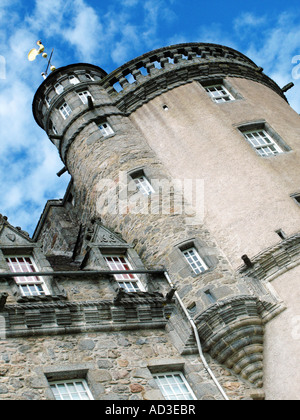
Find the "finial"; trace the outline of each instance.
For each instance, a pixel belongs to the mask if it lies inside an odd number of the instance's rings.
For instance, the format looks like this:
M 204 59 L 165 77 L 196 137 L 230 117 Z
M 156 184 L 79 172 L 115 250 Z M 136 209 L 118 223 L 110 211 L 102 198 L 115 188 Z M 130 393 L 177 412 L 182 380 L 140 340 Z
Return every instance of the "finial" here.
M 47 59 L 48 58 L 48 54 L 45 52 L 45 48 L 40 39 L 38 42 L 37 40 L 37 44 L 39 47 L 39 49 L 34 48 L 29 51 L 28 55 L 28 59 L 29 61 L 33 61 L 35 60 L 37 56 L 41 54 L 43 58 Z M 48 65 L 47 66 L 46 71 L 41 74 L 44 79 L 46 79 L 49 66 L 50 66 L 50 69 L 52 72 L 56 70 L 56 68 L 55 66 L 51 64 L 51 60 L 53 53 L 53 48 L 50 57 L 48 61 Z

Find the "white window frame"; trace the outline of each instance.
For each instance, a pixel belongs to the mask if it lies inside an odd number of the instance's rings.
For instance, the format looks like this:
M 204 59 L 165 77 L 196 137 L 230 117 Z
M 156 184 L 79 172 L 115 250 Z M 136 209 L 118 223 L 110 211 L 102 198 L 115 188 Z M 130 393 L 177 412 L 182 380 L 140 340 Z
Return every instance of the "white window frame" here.
M 46 96 L 45 97 L 45 101 L 47 108 L 50 108 L 51 104 L 51 100 L 48 95 Z
M 144 292 L 145 290 L 139 278 L 136 274 L 114 274 L 114 278 L 118 283 L 119 287 L 123 288 L 127 292 L 132 293 L 140 291 Z M 132 270 L 132 267 L 128 260 L 124 255 L 118 254 L 112 255 L 105 255 L 104 257 L 106 262 L 108 266 L 111 271 L 120 271 Z M 112 258 L 117 261 L 109 261 L 108 258 Z M 120 260 L 123 258 L 124 262 Z
M 85 379 L 70 379 L 70 380 L 58 381 L 53 381 L 49 382 L 50 387 L 56 400 L 94 400 L 93 396 Z M 77 393 L 71 393 L 68 384 L 74 387 Z M 84 389 L 84 391 L 79 391 L 77 388 L 80 383 Z M 66 392 L 62 393 L 63 385 Z M 65 395 L 69 398 L 64 398 Z M 77 396 L 74 398 L 75 394 Z
M 137 186 L 137 187 L 142 194 L 147 195 L 151 195 L 151 193 L 154 193 L 154 190 L 151 184 L 145 175 L 136 176 L 135 177 L 133 173 L 132 178 Z
M 78 92 L 78 95 L 81 100 L 83 104 L 88 104 L 88 97 L 91 97 L 93 101 L 94 101 L 94 100 L 91 94 L 87 89 L 86 91 L 84 91 Z
M 62 92 L 63 94 L 64 88 L 62 84 L 58 82 L 58 83 L 55 84 L 54 87 L 57 94 L 60 95 Z
M 65 120 L 71 115 L 72 111 L 71 107 L 69 106 L 67 102 L 64 102 L 59 108 L 59 110 L 64 120 Z
M 14 277 L 15 282 L 18 286 L 22 296 L 39 296 L 50 295 L 50 293 L 43 278 L 40 276 L 31 276 Z M 38 271 L 35 261 L 31 255 L 11 255 L 9 256 L 5 256 L 8 265 L 11 272 L 19 273 L 22 272 L 31 272 L 33 273 Z M 13 261 L 11 261 L 12 258 L 17 259 L 18 266 L 19 270 L 16 270 L 16 266 L 15 266 Z M 26 269 L 21 265 L 19 259 L 23 258 Z M 25 258 L 29 258 L 30 262 L 25 261 Z M 40 287 L 42 290 L 41 292 Z
M 73 75 L 70 75 L 69 78 L 69 83 L 73 85 L 79 84 L 80 82 L 80 81 L 77 76 Z
M 205 86 L 205 89 L 208 94 L 213 100 L 214 102 L 218 103 L 234 101 L 235 99 L 234 97 L 223 84 L 216 84 L 209 86 Z
M 169 372 L 163 373 L 152 374 L 159 388 L 163 395 L 166 400 L 197 400 L 196 396 L 191 388 L 182 372 Z
M 98 126 L 103 137 L 107 137 L 107 136 L 115 134 L 112 128 L 109 123 L 105 122 L 104 122 Z
M 182 251 L 183 254 L 190 267 L 191 267 L 195 274 L 201 274 L 208 270 L 208 267 L 198 253 L 198 252 L 194 246 L 190 248 Z
M 264 157 L 273 156 L 284 153 L 284 152 L 279 146 L 273 138 L 269 135 L 265 129 L 257 129 L 253 130 L 245 131 L 242 132 L 245 138 L 257 152 L 260 156 Z

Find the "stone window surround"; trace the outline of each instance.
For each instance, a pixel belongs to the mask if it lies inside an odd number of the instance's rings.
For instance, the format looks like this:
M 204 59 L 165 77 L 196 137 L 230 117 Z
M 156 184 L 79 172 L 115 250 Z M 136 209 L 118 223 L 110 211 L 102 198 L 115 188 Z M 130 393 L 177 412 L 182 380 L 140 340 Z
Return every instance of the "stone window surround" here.
M 207 95 L 205 88 L 209 86 L 216 85 L 223 85 L 230 94 L 234 97 L 234 101 L 221 102 L 216 105 L 219 105 L 224 103 L 233 102 L 237 100 L 244 100 L 243 96 L 242 96 L 236 88 L 225 78 L 213 78 L 203 81 L 201 81 L 200 84 L 203 89 L 204 90 L 206 95 Z M 212 99 L 214 98 L 210 98 L 215 104 L 216 102 Z
M 94 399 L 99 394 L 98 390 L 98 386 L 97 382 L 93 379 L 93 376 L 91 372 L 95 369 L 94 365 L 87 363 L 81 364 L 68 364 L 61 366 L 55 366 L 37 367 L 36 371 L 39 376 L 41 385 L 44 388 L 46 388 L 46 395 L 47 399 L 52 400 L 56 400 L 50 386 L 50 382 L 61 381 L 66 380 L 85 380 Z
M 196 238 L 190 238 L 175 245 L 174 247 L 177 251 L 178 258 L 182 261 L 182 265 L 185 265 L 189 269 L 191 277 L 198 277 L 214 270 L 217 265 L 217 260 L 211 256 L 207 254 L 204 250 L 207 246 L 201 241 Z M 208 268 L 207 270 L 202 273 L 198 274 L 195 273 L 186 260 L 183 254 L 183 250 L 184 251 L 191 248 L 195 248 L 198 253 L 200 257 L 204 262 Z
M 271 136 L 274 141 L 282 150 L 284 154 L 285 153 L 292 151 L 292 150 L 285 142 L 282 138 L 270 125 L 266 120 L 262 119 L 261 120 L 257 120 L 239 123 L 237 124 L 233 124 L 233 127 L 238 129 L 238 131 L 243 138 L 244 141 L 245 139 L 244 134 L 242 133 L 249 131 L 263 130 L 270 136 Z M 254 149 L 249 142 L 247 142 L 251 148 L 252 149 Z M 271 156 L 271 158 L 278 156 L 278 155 L 274 156 Z M 267 157 L 263 157 L 264 159 Z
M 300 193 L 294 193 L 289 196 L 293 199 L 293 200 L 297 206 L 300 206 Z
M 147 174 L 150 172 L 146 169 L 148 168 L 141 167 L 137 167 L 137 168 L 131 170 L 127 173 L 128 177 L 128 183 L 131 183 L 135 178 L 139 177 L 143 177 L 146 179 L 150 186 L 152 190 L 152 192 L 155 192 L 152 186 L 151 181 L 151 180 Z M 136 188 L 138 188 L 137 185 Z
M 21 256 L 19 255 L 29 256 L 33 259 L 35 264 L 40 271 L 47 271 L 51 272 L 53 271 L 50 267 L 50 265 L 46 259 L 39 247 L 33 246 L 19 246 L 17 247 L 0 247 L 0 261 L 2 261 L 2 266 L 7 267 L 7 272 L 10 272 L 9 268 L 5 259 L 7 255 L 11 256 L 15 255 Z M 52 276 L 44 276 L 43 280 L 46 286 L 50 293 L 47 297 L 66 297 L 64 289 L 60 286 L 57 283 Z M 13 278 L 9 278 L 7 281 L 9 286 L 12 290 L 12 294 L 19 300 L 25 299 L 30 300 L 31 298 L 35 300 L 40 298 L 43 299 L 43 296 L 37 296 L 31 297 L 22 295 L 19 287 Z

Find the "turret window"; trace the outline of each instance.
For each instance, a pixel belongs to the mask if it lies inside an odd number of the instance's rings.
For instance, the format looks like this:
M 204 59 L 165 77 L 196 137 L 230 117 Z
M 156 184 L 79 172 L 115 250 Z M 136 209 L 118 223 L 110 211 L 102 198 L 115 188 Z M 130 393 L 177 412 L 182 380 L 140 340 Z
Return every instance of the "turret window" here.
M 89 91 L 82 91 L 84 92 L 79 92 L 78 95 L 81 100 L 83 104 L 87 104 L 88 102 L 88 97 L 90 97 L 93 101 L 93 98 Z
M 135 274 L 114 274 L 114 278 L 118 283 L 119 287 L 123 289 L 127 292 L 132 292 L 145 291 L 137 275 Z M 105 256 L 105 260 L 108 266 L 111 271 L 125 271 L 132 270 L 131 266 L 127 259 L 122 255 L 113 255 L 109 256 Z
M 56 83 L 54 86 L 55 90 L 58 95 L 62 93 L 64 91 L 64 87 L 59 83 Z
M 259 155 L 264 157 L 269 156 L 273 156 L 284 152 L 278 145 L 272 137 L 264 130 L 259 130 L 257 131 L 250 131 L 242 133 L 248 141 L 256 150 Z
M 78 78 L 74 75 L 70 75 L 72 76 L 69 76 L 69 82 L 74 85 L 79 84 L 80 82 Z
M 72 112 L 72 110 L 69 105 L 65 102 L 59 109 L 60 112 L 62 116 L 65 120 L 69 117 Z
M 113 135 L 114 133 L 114 132 L 111 126 L 106 122 L 105 122 L 101 124 L 100 123 L 99 127 L 101 134 L 105 137 L 110 136 L 108 135 Z
M 208 270 L 208 267 L 199 255 L 196 249 L 196 248 L 193 247 L 182 251 L 187 261 L 194 272 L 196 274 L 200 274 Z
M 36 296 L 49 295 L 49 292 L 46 286 L 42 277 L 34 275 L 30 276 L 24 276 L 14 277 L 14 279 L 19 288 L 21 292 L 22 296 Z M 20 273 L 33 273 L 37 272 L 37 268 L 33 259 L 31 256 L 7 256 L 6 261 L 8 265 L 11 272 Z
M 219 103 L 223 102 L 234 101 L 235 99 L 231 94 L 222 84 L 218 85 L 206 86 L 205 89 L 206 91 L 213 100 L 214 102 Z

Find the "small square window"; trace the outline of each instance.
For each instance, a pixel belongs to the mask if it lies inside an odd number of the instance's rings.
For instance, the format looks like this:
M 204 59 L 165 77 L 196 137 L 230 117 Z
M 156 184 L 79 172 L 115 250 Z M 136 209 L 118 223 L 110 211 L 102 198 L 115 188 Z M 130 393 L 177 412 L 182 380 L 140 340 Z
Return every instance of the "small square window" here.
M 7 256 L 6 261 L 8 265 L 11 272 L 20 273 L 33 273 L 33 276 L 25 276 L 13 277 L 20 290 L 22 296 L 36 296 L 49 295 L 49 292 L 43 279 L 39 276 L 35 276 L 34 273 L 38 271 L 34 261 L 31 256 Z
M 145 291 L 137 275 L 135 274 L 114 274 L 114 278 L 118 283 L 119 287 L 123 289 L 127 292 L 132 292 Z M 111 271 L 125 271 L 132 270 L 132 268 L 126 257 L 122 255 L 108 255 L 110 256 L 105 256 L 105 260 L 108 266 Z
M 86 73 L 86 78 L 91 81 L 94 81 L 95 80 L 91 74 L 90 73 Z
M 172 372 L 168 373 L 156 374 L 153 376 L 159 388 L 163 395 L 166 400 L 196 400 L 196 397 L 183 374 L 180 372 Z
M 106 137 L 110 135 L 113 135 L 114 133 L 114 132 L 110 125 L 106 122 L 105 122 L 100 125 L 99 126 L 100 131 L 103 136 Z
M 217 85 L 205 86 L 205 90 L 214 101 L 214 102 L 218 103 L 225 102 L 234 101 L 235 99 L 231 93 L 221 84 L 215 84 Z
M 182 251 L 187 261 L 194 272 L 196 274 L 200 274 L 208 270 L 207 266 L 199 255 L 195 247 L 189 249 Z
M 65 120 L 69 117 L 72 112 L 72 110 L 69 105 L 65 102 L 59 109 L 60 112 L 62 116 Z
M 76 380 L 67 380 L 63 381 L 49 382 L 51 389 L 56 400 L 94 400 L 90 390 L 86 381 L 82 379 Z

